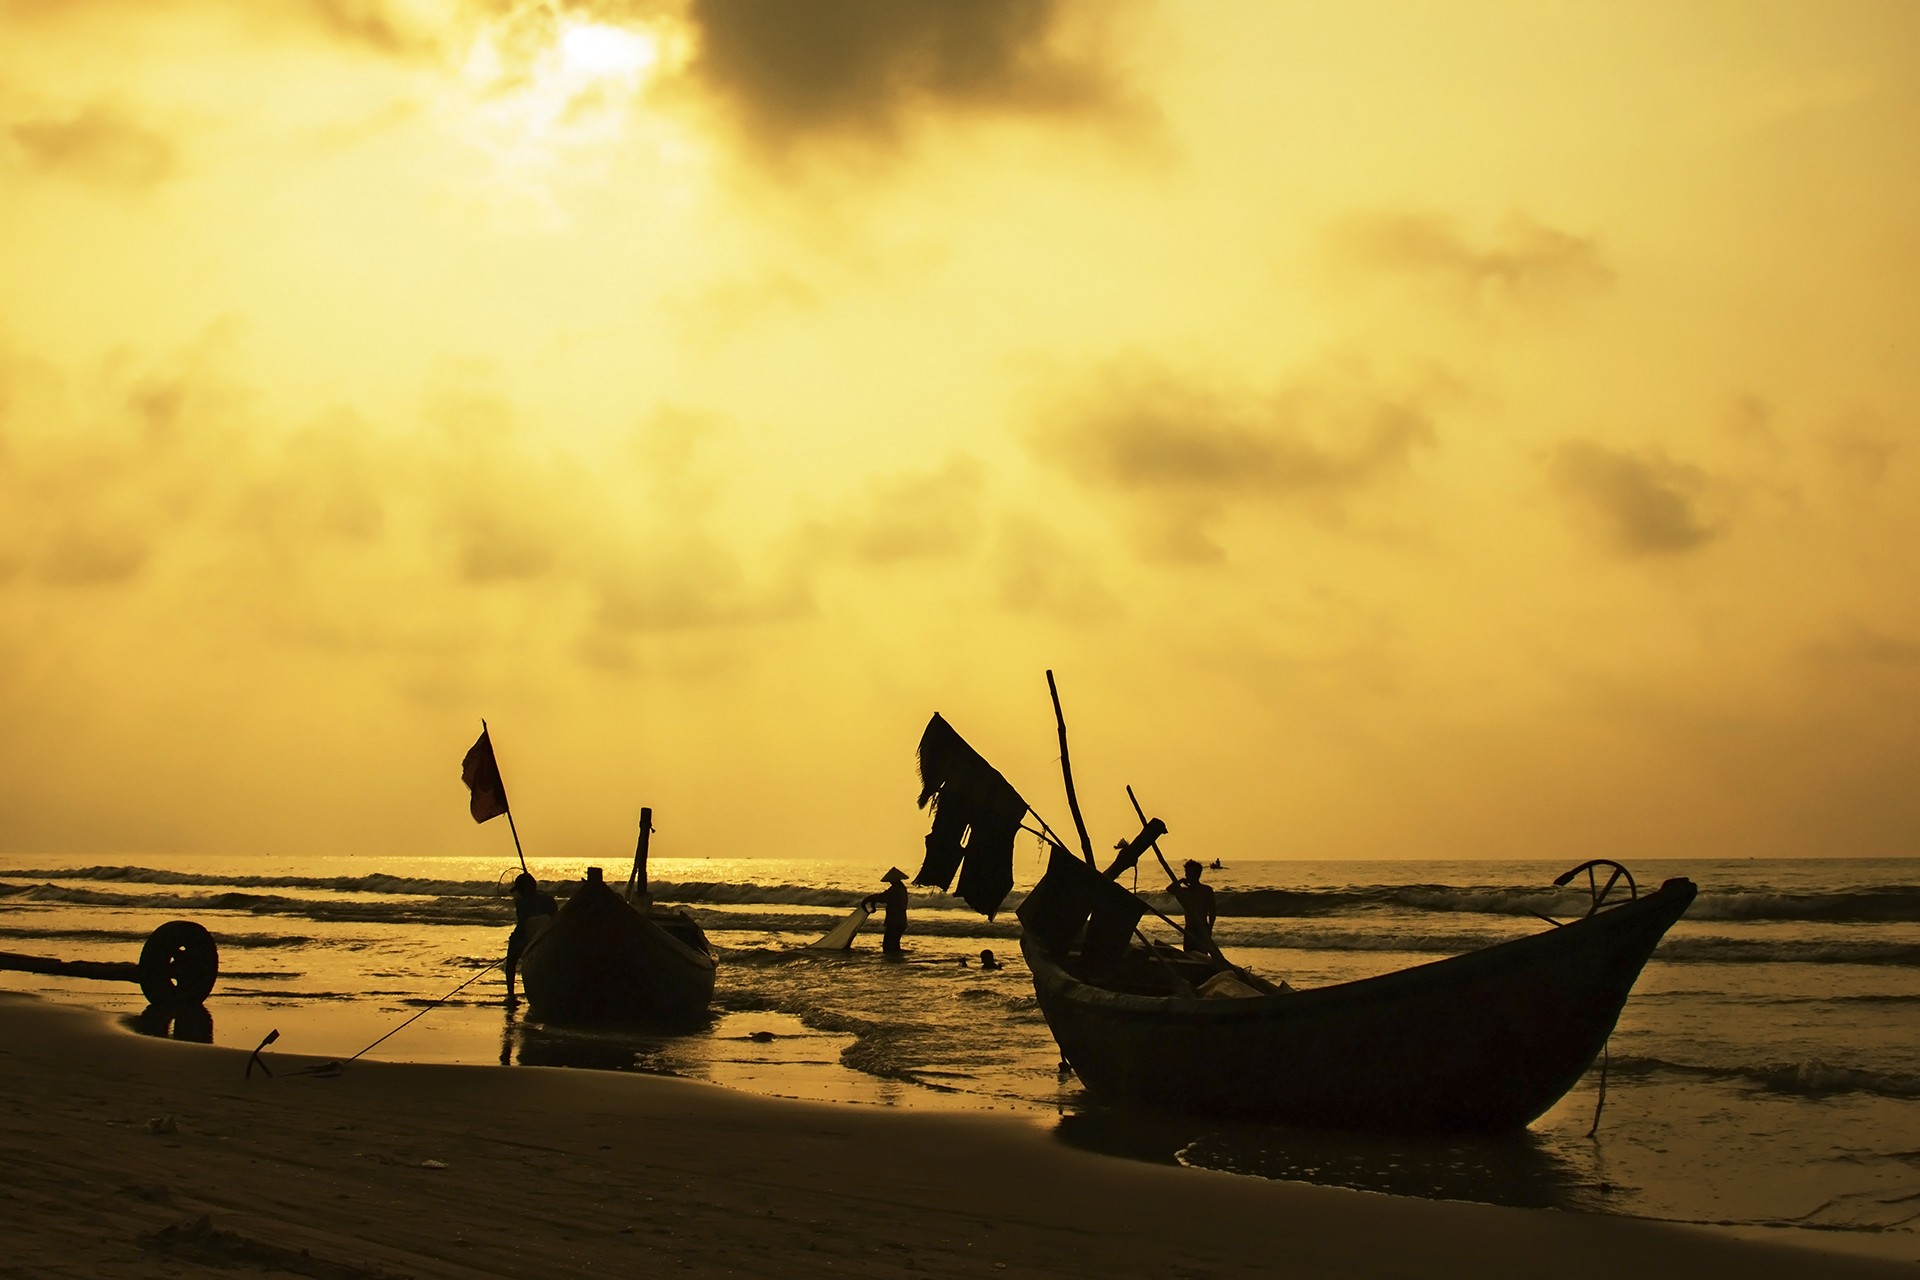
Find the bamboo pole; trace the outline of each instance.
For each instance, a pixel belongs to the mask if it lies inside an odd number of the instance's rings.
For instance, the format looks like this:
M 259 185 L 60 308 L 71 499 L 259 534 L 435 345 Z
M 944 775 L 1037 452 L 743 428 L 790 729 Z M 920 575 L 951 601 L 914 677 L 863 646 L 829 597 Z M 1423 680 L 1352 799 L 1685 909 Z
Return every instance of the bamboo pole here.
M 518 859 L 524 873 L 530 874 L 511 811 L 510 801 L 505 794 L 503 777 L 501 783 L 505 816 L 507 816 Z M 491 741 L 489 726 L 483 717 L 483 734 L 487 736 L 489 753 L 492 755 L 496 777 L 501 777 L 497 753 Z
M 1046 676 L 1056 718 L 1066 795 L 1083 850 L 1084 859 L 1089 866 L 1096 866 L 1092 845 L 1077 799 L 1071 771 L 1065 720 L 1052 669 L 1047 669 Z
M 629 897 L 647 898 L 649 894 L 647 867 L 650 834 L 652 830 L 652 811 L 650 807 L 643 807 L 640 812 L 639 827 L 634 863 L 629 882 Z
M 1209 957 L 1213 960 L 1238 976 L 1245 978 L 1254 977 L 1250 973 L 1226 958 L 1217 940 L 1210 935 L 1208 939 L 1210 948 Z M 1153 850 L 1171 880 L 1177 880 L 1155 840 Z M 1143 822 L 1146 821 L 1144 813 L 1129 783 L 1126 789 L 1130 801 Z M 1185 930 L 1184 926 L 1175 925 L 1181 932 L 1184 941 Z M 1172 926 L 1172 921 L 1164 915 L 1160 917 Z
M 1171 867 L 1159 847 L 1156 839 L 1152 844 L 1152 849 L 1157 859 L 1171 881 L 1177 881 L 1178 877 L 1174 875 Z M 1131 804 L 1140 820 L 1144 825 L 1147 820 L 1143 809 L 1136 797 L 1131 785 L 1127 783 L 1126 792 Z

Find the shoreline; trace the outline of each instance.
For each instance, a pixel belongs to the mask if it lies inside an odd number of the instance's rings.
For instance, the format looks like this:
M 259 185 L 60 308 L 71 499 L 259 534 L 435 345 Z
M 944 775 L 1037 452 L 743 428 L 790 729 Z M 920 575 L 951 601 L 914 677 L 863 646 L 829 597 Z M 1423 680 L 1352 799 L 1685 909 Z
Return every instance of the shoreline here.
M 775 1099 L 670 1077 L 561 1068 L 354 1062 L 335 1075 L 300 1074 L 315 1058 L 267 1053 L 275 1076 L 246 1075 L 247 1050 L 142 1037 L 114 1025 L 110 1014 L 0 992 L 1 1159 L 17 1173 L 0 1192 L 15 1233 L 13 1260 L 33 1275 L 150 1275 L 167 1265 L 256 1266 L 270 1273 L 333 1277 L 583 1274 L 646 1262 L 675 1263 L 698 1274 L 767 1273 L 808 1265 L 853 1275 L 1125 1275 L 1147 1263 L 1179 1274 L 1226 1275 L 1537 1277 L 1544 1258 L 1565 1278 L 1678 1273 L 1853 1277 L 1913 1275 L 1912 1264 L 1637 1219 L 1399 1198 L 1123 1160 L 1075 1149 L 1029 1118 Z

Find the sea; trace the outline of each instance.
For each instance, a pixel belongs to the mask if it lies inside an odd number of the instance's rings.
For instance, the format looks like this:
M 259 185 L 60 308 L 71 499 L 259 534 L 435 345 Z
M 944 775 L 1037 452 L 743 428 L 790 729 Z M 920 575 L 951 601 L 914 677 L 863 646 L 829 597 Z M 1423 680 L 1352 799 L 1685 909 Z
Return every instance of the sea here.
M 512 921 L 513 858 L 145 857 L 126 865 L 0 854 L 0 951 L 65 960 L 136 961 L 148 933 L 169 919 L 197 920 L 217 938 L 221 970 L 205 1016 L 174 1019 L 148 1008 L 136 984 L 0 970 L 0 991 L 32 992 L 111 1013 L 128 1031 L 256 1049 L 262 1065 L 370 1059 L 671 1074 L 751 1093 L 860 1105 L 990 1112 L 1049 1128 L 1063 1143 L 1126 1158 L 1388 1194 L 1656 1219 L 1920 1263 L 1920 859 L 1703 859 L 1630 863 L 1636 890 L 1686 875 L 1701 893 L 1643 971 L 1603 1057 L 1568 1096 L 1523 1133 L 1495 1139 L 1393 1139 L 1119 1112 L 1098 1105 L 1063 1066 L 1021 960 L 1012 910 L 1045 866 L 1043 848 L 1022 842 L 1014 894 L 993 921 L 938 891 L 914 889 L 904 964 L 882 961 L 877 917 L 844 953 L 808 949 L 881 882 L 874 861 L 653 857 L 648 876 L 656 900 L 688 907 L 721 955 L 711 1021 L 690 1029 L 592 1033 L 540 1025 L 507 1003 L 499 963 Z M 1584 915 L 1592 903 L 1585 876 L 1556 888 L 1564 862 L 1234 861 L 1205 874 L 1217 893 L 1217 940 L 1237 964 L 1300 988 L 1347 982 L 1486 946 Z M 581 859 L 530 858 L 532 873 L 563 897 L 587 870 Z M 1157 870 L 1136 886 L 1159 910 L 1178 915 Z M 604 859 L 607 879 L 624 881 L 628 860 Z

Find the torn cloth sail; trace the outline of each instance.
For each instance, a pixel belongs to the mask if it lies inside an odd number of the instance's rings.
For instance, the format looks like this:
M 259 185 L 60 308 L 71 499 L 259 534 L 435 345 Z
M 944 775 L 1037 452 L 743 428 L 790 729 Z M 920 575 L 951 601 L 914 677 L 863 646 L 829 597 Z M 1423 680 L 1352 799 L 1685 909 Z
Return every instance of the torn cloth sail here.
M 487 730 L 483 727 L 483 732 L 463 758 L 461 773 L 462 782 L 470 789 L 470 812 L 475 822 L 479 823 L 508 812 L 507 798 Z
M 919 806 L 932 808 L 934 820 L 926 841 L 926 856 L 913 883 L 947 890 L 959 871 L 958 893 L 969 905 L 992 918 L 1012 888 L 1012 847 L 1028 806 L 1005 778 L 973 750 L 937 712 L 930 720 L 919 745 L 918 754 L 922 785 Z

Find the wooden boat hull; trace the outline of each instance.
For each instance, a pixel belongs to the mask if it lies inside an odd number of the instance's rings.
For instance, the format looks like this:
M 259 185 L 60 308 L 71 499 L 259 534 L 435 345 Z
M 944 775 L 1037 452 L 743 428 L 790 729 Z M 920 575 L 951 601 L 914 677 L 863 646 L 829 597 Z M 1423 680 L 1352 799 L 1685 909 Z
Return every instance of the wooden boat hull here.
M 1131 994 L 1079 980 L 1030 926 L 1021 942 L 1043 1011 L 1064 1057 L 1094 1097 L 1108 1102 L 1328 1128 L 1407 1131 L 1496 1131 L 1523 1128 L 1566 1094 L 1600 1053 L 1652 949 L 1696 896 L 1691 881 L 1673 878 L 1658 891 L 1558 928 L 1410 969 L 1327 988 L 1239 998 Z
M 685 911 L 635 905 L 599 880 L 589 879 L 562 905 L 549 926 L 528 942 L 518 971 L 532 1017 L 544 1021 L 590 1025 L 692 1020 L 705 1014 L 714 990 L 716 959 L 701 929 Z

